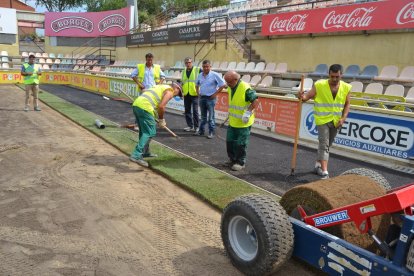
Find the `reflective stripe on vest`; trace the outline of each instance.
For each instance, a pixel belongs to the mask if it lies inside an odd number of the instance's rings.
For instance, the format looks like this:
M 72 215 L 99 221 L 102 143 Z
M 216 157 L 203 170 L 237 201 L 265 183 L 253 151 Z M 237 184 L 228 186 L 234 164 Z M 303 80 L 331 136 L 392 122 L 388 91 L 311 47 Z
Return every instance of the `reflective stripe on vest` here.
M 192 96 L 197 96 L 196 87 L 196 80 L 199 74 L 201 68 L 194 66 L 193 67 L 189 78 L 187 78 L 186 68 L 182 73 L 182 83 L 183 95 L 185 96 L 188 94 Z
M 253 112 L 247 123 L 243 123 L 242 118 L 244 112 L 249 108 L 250 102 L 245 102 L 246 90 L 251 88 L 249 84 L 243 81 L 240 81 L 232 99 L 231 94 L 231 89 L 228 87 L 229 109 L 228 113 L 229 117 L 229 122 L 230 126 L 237 128 L 243 128 L 251 126 L 254 122 L 255 116 Z
M 137 64 L 138 74 L 138 76 L 137 76 L 140 83 L 142 83 L 144 80 L 146 69 L 146 64 Z M 160 82 L 160 78 L 161 70 L 160 66 L 156 64 L 153 64 L 152 72 L 154 77 L 155 84 L 157 84 Z M 140 89 L 138 85 L 138 91 L 142 90 Z
M 33 67 L 28 63 L 24 63 L 23 65 L 25 69 L 25 72 L 31 72 L 34 74 L 29 76 L 24 76 L 24 84 L 39 84 L 39 79 L 37 73 L 40 68 L 40 65 L 34 64 L 33 63 Z M 27 69 L 32 68 L 33 68 L 33 71 Z
M 150 113 L 155 115 L 158 111 L 158 107 L 162 99 L 164 91 L 168 90 L 166 89 L 171 89 L 171 86 L 167 85 L 158 85 L 154 86 L 150 89 L 145 89 L 141 95 L 134 101 L 133 106 L 139 107 L 140 108 Z
M 328 80 L 320 80 L 315 83 L 316 92 L 316 96 L 314 99 L 314 116 L 316 125 L 322 125 L 333 121 L 335 127 L 342 116 L 343 107 L 344 108 L 347 96 L 352 86 L 340 80 L 340 82 L 338 91 L 334 99 L 329 85 Z

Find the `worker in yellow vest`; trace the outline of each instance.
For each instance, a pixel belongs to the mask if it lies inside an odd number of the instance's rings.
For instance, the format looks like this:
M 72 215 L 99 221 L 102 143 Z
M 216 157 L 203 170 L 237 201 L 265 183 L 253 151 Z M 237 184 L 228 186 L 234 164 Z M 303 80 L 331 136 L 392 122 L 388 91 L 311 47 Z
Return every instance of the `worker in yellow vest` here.
M 148 167 L 148 163 L 142 158 L 149 157 L 156 157 L 156 155 L 149 152 L 149 145 L 152 137 L 156 135 L 157 117 L 158 119 L 158 127 L 162 128 L 166 128 L 166 122 L 164 116 L 167 103 L 174 97 L 177 96 L 182 98 L 182 87 L 178 82 L 174 82 L 170 85 L 156 85 L 148 89 L 143 90 L 142 94 L 136 98 L 133 104 L 133 110 L 139 129 L 139 140 L 135 148 L 131 154 L 130 160 L 144 167 Z
M 343 69 L 341 65 L 337 64 L 332 64 L 329 69 L 329 79 L 321 80 L 317 81 L 308 93 L 303 92 L 298 94 L 298 97 L 305 101 L 310 99 L 314 99 L 314 118 L 316 126 L 317 126 L 319 143 L 317 160 L 315 164 L 315 173 L 321 176 L 322 180 L 329 178 L 328 168 L 329 150 L 333 143 L 339 129 L 345 122 L 350 109 L 350 91 L 352 87 L 351 85 L 341 80 Z
M 227 152 L 229 159 L 228 165 L 235 171 L 240 171 L 245 167 L 248 142 L 249 144 L 250 131 L 255 119 L 254 110 L 258 105 L 258 97 L 255 90 L 252 89 L 249 84 L 240 79 L 240 75 L 234 71 L 229 71 L 223 76 L 227 86 L 229 105 L 228 115 L 229 117 L 229 126 L 227 130 L 226 144 Z
M 184 131 L 190 132 L 191 131 L 198 132 L 199 120 L 199 98 L 196 89 L 196 81 L 198 76 L 200 72 L 202 72 L 200 68 L 196 66 L 193 66 L 192 59 L 188 56 L 184 61 L 186 68 L 182 73 L 182 79 L 181 77 L 184 98 L 185 120 L 186 118 L 187 127 L 184 128 Z
M 33 99 L 34 111 L 41 111 L 38 101 L 39 83 L 39 76 L 42 74 L 41 69 L 41 65 L 35 64 L 35 55 L 31 54 L 28 62 L 23 64 L 21 68 L 21 74 L 24 78 L 25 89 L 26 93 L 25 104 L 24 110 L 29 112 L 30 93 L 32 93 Z
M 140 95 L 144 89 L 148 89 L 158 84 L 162 84 L 165 79 L 165 75 L 158 64 L 153 64 L 153 59 L 154 57 L 152 53 L 147 53 L 145 57 L 147 62 L 144 64 L 137 64 L 137 68 L 135 68 L 131 74 L 131 77 L 137 85 L 138 90 Z

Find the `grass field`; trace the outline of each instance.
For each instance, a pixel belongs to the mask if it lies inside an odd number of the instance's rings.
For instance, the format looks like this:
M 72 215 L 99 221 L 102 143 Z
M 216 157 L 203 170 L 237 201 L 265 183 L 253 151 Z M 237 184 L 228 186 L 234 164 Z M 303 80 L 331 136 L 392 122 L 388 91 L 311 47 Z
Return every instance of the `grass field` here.
M 151 169 L 163 175 L 175 183 L 190 191 L 213 206 L 221 210 L 231 201 L 238 196 L 249 193 L 267 193 L 241 180 L 235 178 L 221 171 L 183 155 L 156 142 L 151 142 L 151 152 L 158 154 L 158 158 L 148 159 Z M 84 109 L 70 103 L 58 97 L 44 91 L 40 91 L 39 98 L 47 105 L 81 126 L 103 139 L 126 154 L 128 156 L 136 144 L 138 137 L 137 133 L 131 131 L 120 127 L 116 124 Z M 105 124 L 106 129 L 98 129 L 93 122 L 98 118 Z

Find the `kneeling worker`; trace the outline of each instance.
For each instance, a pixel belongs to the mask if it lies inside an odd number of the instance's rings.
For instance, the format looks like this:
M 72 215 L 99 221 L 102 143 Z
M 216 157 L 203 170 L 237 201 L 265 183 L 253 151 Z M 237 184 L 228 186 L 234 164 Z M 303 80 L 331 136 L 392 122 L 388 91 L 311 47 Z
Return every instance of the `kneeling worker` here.
M 149 145 L 152 137 L 156 136 L 156 128 L 157 124 L 156 119 L 157 114 L 159 119 L 158 123 L 158 127 L 162 128 L 166 127 L 166 123 L 164 116 L 167 103 L 174 97 L 178 96 L 182 98 L 182 88 L 180 84 L 174 81 L 171 85 L 156 85 L 148 89 L 143 90 L 143 93 L 133 102 L 133 111 L 140 130 L 139 133 L 139 140 L 135 148 L 131 154 L 130 160 L 142 166 L 148 167 L 148 163 L 142 158 L 149 157 L 156 157 L 156 155 L 149 152 Z

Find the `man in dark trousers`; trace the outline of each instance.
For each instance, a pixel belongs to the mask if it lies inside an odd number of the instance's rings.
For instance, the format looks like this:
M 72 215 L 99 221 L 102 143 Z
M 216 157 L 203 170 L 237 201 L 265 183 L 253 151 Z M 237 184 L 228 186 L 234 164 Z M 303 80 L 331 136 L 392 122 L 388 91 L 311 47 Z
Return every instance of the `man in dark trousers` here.
M 247 151 L 247 146 L 249 142 L 250 130 L 255 118 L 254 114 L 254 110 L 258 105 L 256 91 L 251 88 L 249 84 L 241 80 L 239 74 L 234 71 L 228 71 L 224 76 L 228 89 L 229 109 L 228 113 L 229 119 L 229 126 L 227 132 L 226 142 L 227 152 L 229 159 L 229 164 L 234 171 L 240 171 L 245 167 Z
M 181 81 L 184 97 L 185 117 L 187 125 L 183 130 L 188 132 L 192 131 L 197 132 L 199 125 L 199 98 L 196 89 L 196 81 L 198 76 L 200 72 L 200 68 L 196 66 L 193 66 L 192 59 L 188 57 L 184 59 L 186 70 L 183 70 L 182 75 Z
M 343 69 L 341 65 L 337 64 L 332 64 L 329 69 L 329 79 L 320 80 L 316 82 L 311 90 L 306 93 L 299 93 L 298 96 L 302 101 L 306 101 L 310 99 L 314 99 L 314 117 L 318 132 L 318 138 L 319 142 L 317 160 L 315 164 L 315 173 L 321 176 L 322 180 L 329 178 L 328 168 L 329 150 L 333 143 L 339 129 L 344 123 L 348 115 L 350 108 L 350 91 L 352 87 L 351 85 L 341 80 Z

